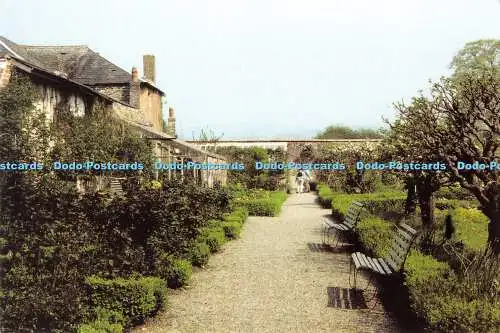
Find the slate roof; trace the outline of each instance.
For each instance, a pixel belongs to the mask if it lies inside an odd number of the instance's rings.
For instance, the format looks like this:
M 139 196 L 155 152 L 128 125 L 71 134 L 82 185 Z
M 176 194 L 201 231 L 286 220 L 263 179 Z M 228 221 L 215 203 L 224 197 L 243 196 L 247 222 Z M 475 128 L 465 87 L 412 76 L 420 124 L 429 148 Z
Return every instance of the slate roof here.
M 91 86 L 96 85 L 121 85 L 129 84 L 132 78 L 130 73 L 109 61 L 98 53 L 93 51 L 87 45 L 49 46 L 25 45 L 17 44 L 0 35 L 0 40 L 4 43 L 14 52 L 24 60 L 37 66 L 47 70 L 65 73 L 69 79 L 73 80 L 82 84 Z M 0 56 L 4 55 L 8 53 L 16 57 L 0 43 Z M 152 83 L 142 80 L 142 82 L 150 86 L 163 93 L 163 92 Z

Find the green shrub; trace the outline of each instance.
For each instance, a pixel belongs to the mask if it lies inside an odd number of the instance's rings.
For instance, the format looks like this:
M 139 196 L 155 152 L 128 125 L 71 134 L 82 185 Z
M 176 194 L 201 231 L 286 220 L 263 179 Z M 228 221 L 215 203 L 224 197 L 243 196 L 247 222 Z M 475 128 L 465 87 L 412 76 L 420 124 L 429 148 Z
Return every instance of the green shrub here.
M 210 256 L 211 251 L 210 248 L 205 242 L 201 241 L 196 241 L 194 245 L 191 250 L 190 255 L 191 263 L 196 266 L 201 267 L 207 264 Z
M 94 310 L 96 314 L 95 316 L 97 319 L 91 322 L 82 324 L 78 326 L 77 333 L 123 333 L 123 327 L 126 323 L 124 316 L 120 312 L 99 308 Z
M 233 221 L 238 223 L 241 225 L 244 223 L 248 216 L 248 210 L 244 207 L 239 207 L 230 213 L 223 214 L 223 220 L 229 222 L 229 221 Z
M 429 281 L 434 280 L 450 272 L 450 267 L 446 263 L 440 262 L 428 255 L 425 255 L 416 250 L 411 250 L 405 262 L 404 272 L 405 276 L 405 284 L 411 288 L 415 287 L 421 284 L 425 284 Z
M 425 320 L 431 329 L 441 332 L 495 332 L 500 323 L 500 310 L 497 305 L 486 298 L 470 293 L 468 287 L 454 276 L 447 264 L 436 260 L 430 256 L 422 254 L 417 251 L 411 251 L 405 263 L 405 283 L 409 290 L 411 305 L 417 315 Z
M 186 284 L 190 279 L 192 275 L 192 266 L 190 261 L 183 259 L 179 259 L 172 256 L 166 253 L 161 253 L 156 263 L 156 274 L 163 279 L 167 281 L 167 286 L 174 289 L 180 287 Z
M 324 208 L 331 208 L 331 202 L 334 194 L 331 188 L 323 184 L 319 184 L 318 187 L 318 191 L 319 201 L 320 205 Z
M 435 194 L 435 197 L 439 199 L 446 199 L 453 200 L 466 201 L 475 200 L 475 196 L 468 190 L 462 187 L 458 184 L 453 184 L 453 185 L 441 187 Z
M 287 193 L 280 191 L 267 191 L 258 189 L 260 190 L 247 190 L 243 196 L 239 196 L 235 197 L 233 204 L 236 206 L 241 206 L 245 207 L 248 211 L 249 215 L 258 216 L 278 216 L 281 209 L 281 206 L 287 197 Z
M 239 237 L 241 229 L 241 224 L 237 221 L 225 221 L 222 226 L 226 237 L 230 239 L 235 239 Z
M 214 253 L 219 251 L 224 243 L 226 242 L 225 233 L 222 227 L 216 226 L 218 227 L 211 227 L 203 229 L 201 234 L 200 236 L 200 240 L 204 241 L 209 247 L 211 252 Z
M 457 208 L 451 212 L 452 219 L 456 227 L 456 238 L 462 241 L 470 250 L 482 250 L 486 246 L 488 235 L 488 227 L 489 219 L 479 210 L 474 208 L 470 209 L 462 208 Z
M 365 248 L 377 256 L 382 257 L 386 255 L 389 248 L 394 237 L 393 228 L 393 223 L 382 219 L 372 215 L 365 216 L 358 223 L 356 230 L 359 236 L 361 242 Z
M 444 198 L 440 198 L 435 201 L 435 207 L 440 210 L 444 210 L 460 208 L 475 208 L 479 206 L 479 204 L 477 201 L 465 200 L 448 199 Z
M 279 191 L 275 192 L 271 192 L 265 193 L 262 197 L 256 198 L 247 198 L 243 200 L 238 203 L 244 206 L 248 209 L 250 215 L 255 216 L 278 216 L 281 210 L 281 206 L 286 199 L 288 195 L 284 192 Z
M 89 323 L 79 325 L 78 330 L 77 328 L 77 333 L 121 333 L 124 331 L 122 326 L 119 324 L 113 324 L 106 321 L 100 320 L 96 320 L 96 321 Z
M 385 213 L 388 209 L 393 210 L 397 213 L 402 211 L 403 203 L 406 198 L 406 193 L 399 191 L 389 191 L 385 192 L 368 193 L 356 194 L 334 193 L 331 203 L 332 209 L 332 215 L 339 220 L 343 220 L 350 206 L 353 201 L 359 201 L 366 205 L 368 212 L 375 215 Z
M 91 307 L 105 309 L 117 312 L 123 314 L 124 320 L 127 326 L 145 321 L 144 319 L 154 314 L 166 304 L 167 294 L 167 285 L 162 279 L 155 277 L 136 277 L 127 279 L 123 278 L 107 279 L 95 276 L 87 277 L 87 282 L 90 292 L 90 297 Z

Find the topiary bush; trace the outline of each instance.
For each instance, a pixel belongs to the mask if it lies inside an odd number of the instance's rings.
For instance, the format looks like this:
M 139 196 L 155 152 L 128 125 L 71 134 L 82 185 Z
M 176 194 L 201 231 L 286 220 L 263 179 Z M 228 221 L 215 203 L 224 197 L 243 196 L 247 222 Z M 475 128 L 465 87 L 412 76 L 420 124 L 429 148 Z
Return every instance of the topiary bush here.
M 207 264 L 211 253 L 210 247 L 203 241 L 196 241 L 193 246 L 190 253 L 190 259 L 192 264 L 196 266 L 201 267 Z
M 87 277 L 87 284 L 90 296 L 90 301 L 92 308 L 99 308 L 117 312 L 122 314 L 126 326 L 143 322 L 147 318 L 154 314 L 166 304 L 167 298 L 167 285 L 164 280 L 156 277 L 141 277 L 106 279 L 96 276 Z

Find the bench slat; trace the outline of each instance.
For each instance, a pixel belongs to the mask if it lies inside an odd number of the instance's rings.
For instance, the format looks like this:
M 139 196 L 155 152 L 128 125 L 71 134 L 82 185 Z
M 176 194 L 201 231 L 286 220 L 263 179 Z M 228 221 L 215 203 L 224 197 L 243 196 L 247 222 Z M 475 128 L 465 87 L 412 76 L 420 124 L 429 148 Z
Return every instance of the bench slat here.
M 346 231 L 349 229 L 342 223 L 337 223 L 332 225 L 332 228 L 342 231 Z
M 417 231 L 413 228 L 405 223 L 400 223 L 399 226 L 411 235 L 412 235 L 412 239 L 417 233 Z
M 375 271 L 381 274 L 385 275 L 385 272 L 381 267 L 376 260 L 370 257 L 367 257 L 367 259 L 370 263 L 374 270 Z
M 384 260 L 385 259 L 379 258 L 378 260 L 379 264 L 383 267 L 387 274 L 392 274 L 393 271 L 391 269 Z
M 386 261 L 392 269 L 395 272 L 399 270 L 398 264 L 397 266 L 396 264 L 390 257 L 386 257 L 385 259 L 384 257 L 384 261 Z
M 410 246 L 410 241 L 407 240 L 396 236 L 394 239 L 393 246 L 393 247 L 396 251 L 397 252 L 402 252 L 406 253 L 407 248 Z
M 357 257 L 357 253 L 355 252 L 356 253 L 352 253 L 351 258 L 353 259 L 356 269 L 358 269 L 361 265 L 358 258 Z
M 409 242 L 411 242 L 413 239 L 413 237 L 402 229 L 398 228 L 396 228 L 397 230 L 397 232 L 400 236 L 401 237 L 405 239 Z
M 399 270 L 399 267 L 403 260 L 400 256 L 400 254 L 396 253 L 395 253 L 393 249 L 389 249 L 389 253 L 392 260 L 397 266 L 397 270 Z

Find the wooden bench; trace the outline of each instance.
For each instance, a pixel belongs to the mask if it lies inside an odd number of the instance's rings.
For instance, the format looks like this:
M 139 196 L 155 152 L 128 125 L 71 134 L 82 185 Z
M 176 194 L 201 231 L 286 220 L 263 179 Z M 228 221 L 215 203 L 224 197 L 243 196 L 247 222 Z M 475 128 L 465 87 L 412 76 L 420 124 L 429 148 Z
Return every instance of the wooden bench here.
M 417 231 L 406 224 L 402 223 L 395 227 L 396 229 L 392 243 L 387 256 L 383 258 L 372 258 L 360 252 L 355 252 L 351 254 L 350 273 L 349 283 L 351 279 L 352 269 L 354 265 L 354 284 L 353 288 L 356 289 L 357 270 L 363 269 L 385 276 L 389 276 L 398 272 L 402 269 L 408 253 L 417 235 Z M 367 287 L 371 281 L 373 274 L 372 274 L 368 282 Z
M 338 244 L 340 234 L 348 232 L 354 230 L 359 220 L 361 213 L 363 209 L 363 204 L 357 201 L 353 201 L 350 206 L 344 220 L 338 223 L 327 219 L 323 219 L 323 235 L 322 239 L 324 244 L 329 243 L 329 239 L 330 235 L 334 235 L 336 239 L 336 247 Z

